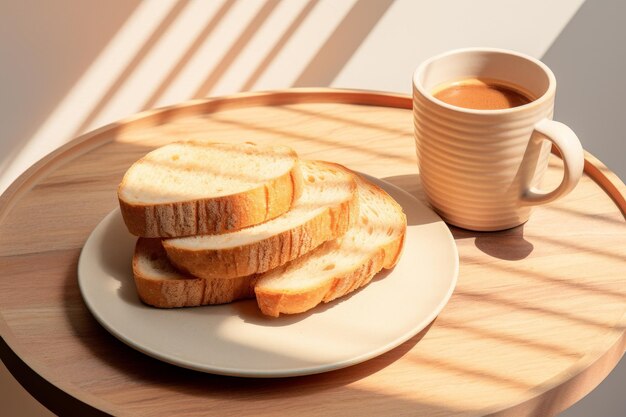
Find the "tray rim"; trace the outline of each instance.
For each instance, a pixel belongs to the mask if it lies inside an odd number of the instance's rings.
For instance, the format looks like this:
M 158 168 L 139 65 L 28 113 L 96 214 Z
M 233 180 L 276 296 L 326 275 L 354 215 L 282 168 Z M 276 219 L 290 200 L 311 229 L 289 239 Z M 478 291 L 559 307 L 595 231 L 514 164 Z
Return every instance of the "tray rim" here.
M 16 202 L 28 193 L 37 180 L 63 164 L 113 140 L 108 133 L 121 129 L 149 126 L 169 112 L 176 111 L 188 111 L 193 114 L 203 109 L 228 109 L 268 105 L 279 105 L 303 103 L 337 103 L 407 109 L 412 109 L 412 97 L 406 94 L 368 90 L 324 88 L 293 88 L 255 92 L 246 92 L 210 98 L 196 99 L 169 106 L 146 110 L 81 135 L 43 157 L 24 172 L 0 195 L 0 224 L 4 221 Z M 95 395 L 83 392 L 73 384 L 63 381 L 52 373 L 36 358 L 29 356 L 27 349 L 21 349 L 10 328 L 0 313 L 0 357 L 14 377 L 39 401 L 52 411 L 61 412 L 69 407 L 84 411 L 85 415 L 101 415 L 116 414 L 120 411 Z M 591 378 L 596 382 L 586 384 L 595 388 L 615 366 L 626 350 L 626 311 L 613 327 L 625 329 L 609 349 L 590 352 L 584 356 L 573 366 L 534 389 L 531 396 L 521 403 L 509 406 L 506 412 L 523 411 L 554 391 L 555 396 L 560 388 Z M 593 155 L 585 150 L 584 173 L 592 180 L 611 198 L 622 215 L 626 220 L 626 186 L 621 179 Z M 586 390 L 569 395 L 573 398 L 565 401 L 571 404 L 586 394 Z M 502 407 L 493 407 L 483 412 L 488 413 L 497 412 Z M 553 147 L 552 153 L 560 158 L 558 150 Z M 599 368 L 605 371 L 593 373 Z

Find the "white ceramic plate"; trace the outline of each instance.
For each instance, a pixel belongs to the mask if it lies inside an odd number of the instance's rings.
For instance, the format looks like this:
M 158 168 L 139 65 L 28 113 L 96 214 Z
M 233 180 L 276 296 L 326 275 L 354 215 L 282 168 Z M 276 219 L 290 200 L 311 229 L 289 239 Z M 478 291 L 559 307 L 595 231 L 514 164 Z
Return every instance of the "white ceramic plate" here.
M 112 334 L 132 347 L 153 357 L 180 366 L 210 373 L 249 377 L 281 377 L 319 373 L 353 365 L 385 353 L 406 341 L 426 327 L 440 312 L 453 293 L 458 273 L 458 255 L 454 241 L 445 223 L 429 208 L 402 190 L 383 181 L 369 177 L 372 181 L 382 187 L 404 208 L 408 221 L 406 240 L 401 260 L 393 270 L 381 272 L 369 285 L 349 295 L 302 314 L 269 318 L 260 313 L 254 300 L 241 301 L 225 305 L 163 310 L 143 305 L 137 296 L 133 280 L 131 262 L 136 238 L 128 233 L 118 208 L 106 216 L 92 232 L 83 248 L 78 265 L 78 277 L 81 293 L 88 307 L 98 321 Z

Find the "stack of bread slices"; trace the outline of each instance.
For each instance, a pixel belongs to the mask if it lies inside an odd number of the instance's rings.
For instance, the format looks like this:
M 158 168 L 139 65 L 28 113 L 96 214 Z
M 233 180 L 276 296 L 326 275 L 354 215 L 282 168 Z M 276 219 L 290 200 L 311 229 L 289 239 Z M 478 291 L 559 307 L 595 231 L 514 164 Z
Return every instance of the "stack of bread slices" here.
M 218 143 L 188 140 L 169 144 L 153 151 L 129 167 L 118 189 L 120 207 L 126 225 L 132 234 L 139 236 L 133 259 L 133 271 L 138 294 L 143 303 L 162 308 L 185 307 L 225 303 L 255 297 L 262 313 L 271 316 L 304 312 L 323 302 L 331 301 L 369 283 L 378 271 L 395 266 L 401 253 L 406 227 L 406 219 L 401 207 L 384 191 L 341 165 L 322 161 L 300 160 L 293 150 L 285 146 L 263 146 L 250 143 Z

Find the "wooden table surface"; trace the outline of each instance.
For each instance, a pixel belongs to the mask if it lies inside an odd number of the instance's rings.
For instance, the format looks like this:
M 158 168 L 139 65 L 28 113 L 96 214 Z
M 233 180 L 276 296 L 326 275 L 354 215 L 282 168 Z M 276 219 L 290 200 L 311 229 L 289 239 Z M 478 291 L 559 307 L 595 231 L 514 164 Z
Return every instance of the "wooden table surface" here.
M 365 92 L 311 89 L 243 95 L 200 101 L 145 113 L 80 137 L 30 168 L 0 199 L 0 356 L 19 381 L 40 401 L 57 414 L 166 416 L 225 415 L 426 415 L 430 416 L 525 415 L 550 416 L 562 411 L 594 388 L 618 362 L 626 346 L 626 186 L 594 157 L 587 155 L 585 174 L 577 188 L 562 200 L 537 208 L 526 225 L 499 233 L 479 233 L 452 228 L 461 259 L 459 282 L 450 302 L 429 328 L 394 350 L 360 365 L 319 375 L 282 379 L 247 379 L 203 374 L 163 363 L 135 351 L 106 332 L 89 313 L 78 291 L 76 269 L 81 247 L 96 224 L 117 205 L 116 188 L 125 170 L 139 157 L 156 147 L 181 138 L 208 138 L 220 141 L 244 140 L 291 145 L 303 158 L 327 159 L 390 181 L 422 199 L 412 134 L 411 99 L 406 96 Z M 560 181 L 561 160 L 552 156 L 545 186 Z

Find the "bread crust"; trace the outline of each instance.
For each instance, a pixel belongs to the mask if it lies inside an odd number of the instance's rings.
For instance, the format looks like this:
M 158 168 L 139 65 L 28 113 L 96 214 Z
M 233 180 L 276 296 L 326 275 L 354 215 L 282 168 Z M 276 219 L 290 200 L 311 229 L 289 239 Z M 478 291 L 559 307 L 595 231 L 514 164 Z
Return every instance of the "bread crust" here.
M 152 238 L 179 237 L 206 234 L 218 234 L 241 229 L 268 221 L 288 211 L 302 193 L 303 182 L 297 157 L 294 151 L 294 164 L 291 170 L 255 188 L 240 193 L 210 198 L 159 204 L 136 204 L 124 200 L 121 191 L 126 185 L 126 175 L 118 187 L 118 200 L 124 221 L 130 233 L 137 236 Z
M 268 271 L 306 254 L 326 241 L 339 237 L 347 231 L 350 223 L 350 219 L 355 217 L 355 208 L 359 206 L 354 199 L 333 208 L 327 208 L 321 213 L 302 225 L 277 234 L 261 241 L 239 247 L 214 250 L 189 250 L 169 246 L 164 242 L 170 260 L 179 269 L 202 278 L 216 278 L 229 279 L 256 273 L 262 273 Z
M 139 238 L 136 245 L 132 263 L 133 273 L 138 295 L 142 302 L 155 307 L 164 308 L 187 307 L 228 303 L 236 300 L 254 298 L 253 288 L 256 277 L 252 276 L 243 277 L 231 280 L 203 279 L 190 276 L 181 272 L 179 279 L 160 279 L 156 277 L 142 267 L 140 259 L 147 257 L 166 261 L 166 256 L 159 239 L 153 239 Z
M 375 275 L 383 269 L 389 269 L 395 266 L 403 245 L 404 233 L 398 238 L 369 255 L 365 263 L 356 265 L 350 271 L 336 275 L 322 282 L 318 286 L 309 288 L 305 291 L 300 292 L 270 291 L 256 285 L 254 289 L 258 305 L 263 314 L 277 318 L 281 314 L 293 314 L 305 312 L 315 307 L 322 302 L 328 302 L 345 295 L 369 283 Z
M 286 314 L 302 313 L 313 308 L 322 302 L 328 302 L 345 295 L 369 283 L 375 275 L 383 269 L 389 269 L 394 267 L 398 261 L 404 245 L 406 230 L 406 217 L 401 208 L 385 191 L 372 184 L 368 185 L 381 193 L 393 203 L 395 214 L 401 218 L 404 224 L 400 234 L 394 239 L 379 247 L 368 255 L 364 262 L 353 265 L 347 270 L 342 271 L 312 286 L 297 292 L 291 291 L 272 290 L 256 284 L 254 289 L 258 305 L 263 314 L 277 318 L 281 313 Z M 317 250 L 324 251 L 324 245 Z M 262 275 L 257 279 L 262 280 Z
M 323 163 L 329 165 L 349 174 L 350 179 L 351 197 L 335 206 L 328 206 L 320 213 L 306 222 L 290 229 L 256 242 L 231 248 L 211 249 L 195 249 L 183 248 L 164 240 L 163 245 L 171 262 L 179 269 L 197 277 L 206 278 L 217 278 L 228 279 L 265 272 L 285 264 L 309 252 L 325 242 L 337 238 L 345 233 L 359 213 L 357 187 L 356 183 L 352 178 L 353 174 L 346 168 L 337 164 Z
M 403 248 L 406 231 L 406 218 L 401 208 L 385 191 L 359 177 L 356 183 L 365 183 L 374 194 L 378 193 L 390 202 L 402 228 L 397 228 L 393 238 L 373 249 L 364 258 L 316 283 L 298 290 L 270 289 L 262 287 L 263 274 L 250 274 L 235 278 L 199 278 L 183 271 L 167 259 L 166 252 L 160 239 L 139 238 L 133 259 L 133 272 L 139 298 L 145 303 L 160 308 L 186 307 L 227 303 L 240 299 L 256 297 L 260 309 L 264 315 L 277 317 L 281 314 L 294 314 L 309 310 L 321 303 L 334 300 L 368 284 L 380 270 L 394 267 L 398 261 Z M 331 233 L 344 233 L 350 227 L 354 227 L 360 214 L 358 192 L 353 192 L 353 199 L 334 207 L 327 207 L 323 215 L 317 216 L 292 230 L 274 235 L 262 243 L 247 245 L 272 254 L 278 253 L 278 261 L 301 256 L 307 248 L 314 248 L 316 242 Z M 264 262 L 270 265 L 269 261 L 260 261 L 242 248 L 232 248 L 229 255 L 227 250 L 219 250 L 220 254 L 208 268 L 217 269 L 234 265 L 236 270 L 248 272 L 248 268 L 256 269 Z M 176 275 L 168 280 L 151 273 L 150 268 L 142 267 L 141 260 L 147 257 L 152 260 L 159 259 L 166 263 L 168 271 Z M 318 244 L 317 250 L 324 251 L 326 246 L 336 245 L 340 240 L 327 239 L 325 243 Z M 281 265 L 272 273 L 284 271 L 290 265 Z

